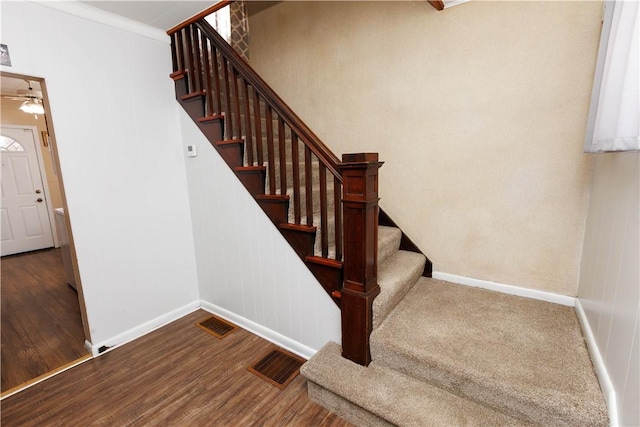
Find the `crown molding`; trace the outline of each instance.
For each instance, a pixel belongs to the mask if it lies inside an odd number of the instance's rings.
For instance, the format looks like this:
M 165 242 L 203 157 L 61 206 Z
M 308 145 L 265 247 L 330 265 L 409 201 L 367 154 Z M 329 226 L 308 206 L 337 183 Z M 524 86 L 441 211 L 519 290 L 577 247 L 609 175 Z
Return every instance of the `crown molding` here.
M 141 36 L 168 44 L 170 43 L 170 38 L 163 30 L 108 12 L 74 0 L 57 1 L 37 0 L 32 0 L 32 2 L 50 8 L 114 28 L 126 31 Z

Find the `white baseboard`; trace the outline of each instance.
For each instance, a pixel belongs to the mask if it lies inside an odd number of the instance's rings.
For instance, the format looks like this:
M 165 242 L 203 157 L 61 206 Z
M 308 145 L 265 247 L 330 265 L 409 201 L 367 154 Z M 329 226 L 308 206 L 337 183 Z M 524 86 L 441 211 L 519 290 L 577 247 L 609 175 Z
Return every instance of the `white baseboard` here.
M 108 339 L 95 344 L 85 342 L 85 347 L 89 344 L 88 350 L 95 356 L 102 354 L 113 349 L 143 336 L 161 327 L 186 315 L 200 308 L 200 301 L 196 300 L 179 308 L 144 323 Z M 109 348 L 100 354 L 99 349 L 104 346 Z
M 201 300 L 201 308 L 239 326 L 244 329 L 269 341 L 283 348 L 308 360 L 308 359 L 314 355 L 317 351 L 266 327 L 257 323 L 209 302 Z
M 610 426 L 614 427 L 618 426 L 618 417 L 616 393 L 603 360 L 602 356 L 595 339 L 594 335 L 579 298 L 576 298 L 575 308 L 592 361 L 602 391 L 608 408 L 610 422 Z
M 576 298 L 544 291 L 529 289 L 511 285 L 504 284 L 446 273 L 440 272 L 433 272 L 432 276 L 435 279 L 447 281 L 453 283 L 495 291 L 507 294 L 545 301 L 567 306 L 574 307 Z

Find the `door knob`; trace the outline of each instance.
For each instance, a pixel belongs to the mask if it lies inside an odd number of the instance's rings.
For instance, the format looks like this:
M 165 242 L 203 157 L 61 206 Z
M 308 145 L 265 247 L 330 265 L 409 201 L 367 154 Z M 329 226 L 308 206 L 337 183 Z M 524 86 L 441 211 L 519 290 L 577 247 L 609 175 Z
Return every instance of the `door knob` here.
M 39 189 L 35 191 L 36 194 L 40 194 L 42 191 Z
M 44 200 L 42 198 L 38 198 L 36 201 L 39 203 L 40 203 Z

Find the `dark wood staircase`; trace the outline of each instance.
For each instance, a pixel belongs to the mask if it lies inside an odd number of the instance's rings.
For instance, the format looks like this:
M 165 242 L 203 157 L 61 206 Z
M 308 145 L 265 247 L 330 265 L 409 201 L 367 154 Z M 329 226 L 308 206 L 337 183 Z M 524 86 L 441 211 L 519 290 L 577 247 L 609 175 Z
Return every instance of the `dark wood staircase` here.
M 378 206 L 378 170 L 382 164 L 375 153 L 344 154 L 339 160 L 260 77 L 203 18 L 201 14 L 171 30 L 173 73 L 177 100 L 231 169 L 341 310 L 342 314 L 343 356 L 362 365 L 370 362 L 369 337 L 371 333 L 372 303 L 379 291 L 377 280 L 377 252 L 378 224 L 397 226 Z M 403 232 L 401 249 L 422 253 Z M 431 263 L 428 259 L 422 275 L 431 277 Z

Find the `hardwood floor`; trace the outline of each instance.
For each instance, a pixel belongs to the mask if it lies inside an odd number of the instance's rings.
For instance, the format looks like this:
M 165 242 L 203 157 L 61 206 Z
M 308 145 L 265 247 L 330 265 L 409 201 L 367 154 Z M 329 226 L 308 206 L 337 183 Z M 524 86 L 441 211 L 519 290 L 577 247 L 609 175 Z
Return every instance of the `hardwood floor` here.
M 1 304 L 0 327 L 0 341 L 1 355 L 0 363 L 2 392 L 6 391 L 88 354 L 84 347 L 84 336 L 77 294 L 66 282 L 59 249 L 49 249 L 4 257 L 0 260 L 1 280 L 0 292 Z
M 284 390 L 280 390 L 246 370 L 261 355 L 273 348 L 272 344 L 242 329 L 238 329 L 219 340 L 195 324 L 209 317 L 208 313 L 198 310 L 141 338 L 84 363 L 1 401 L 1 423 L 3 427 L 15 426 L 92 425 L 127 426 L 150 425 L 189 426 L 350 426 L 347 422 L 308 400 L 305 379 L 299 375 Z

